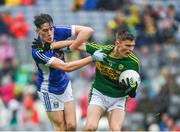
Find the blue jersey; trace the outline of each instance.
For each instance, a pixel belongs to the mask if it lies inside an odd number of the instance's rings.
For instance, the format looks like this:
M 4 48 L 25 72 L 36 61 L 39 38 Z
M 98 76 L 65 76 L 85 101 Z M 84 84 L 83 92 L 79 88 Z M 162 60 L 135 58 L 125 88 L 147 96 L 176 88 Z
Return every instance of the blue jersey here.
M 67 87 L 69 80 L 65 72 L 61 70 L 58 70 L 54 68 L 51 68 L 50 66 L 54 58 L 55 57 L 60 59 L 65 62 L 63 50 L 59 49 L 54 50 L 50 50 L 43 52 L 42 52 L 38 49 L 32 49 L 32 56 L 38 68 L 38 72 L 37 85 L 38 91 L 45 92 L 45 91 L 48 92 L 56 94 L 60 94 L 64 93 L 64 92 Z M 75 30 L 74 26 L 54 26 L 54 41 L 58 41 L 65 40 L 70 37 L 75 35 Z

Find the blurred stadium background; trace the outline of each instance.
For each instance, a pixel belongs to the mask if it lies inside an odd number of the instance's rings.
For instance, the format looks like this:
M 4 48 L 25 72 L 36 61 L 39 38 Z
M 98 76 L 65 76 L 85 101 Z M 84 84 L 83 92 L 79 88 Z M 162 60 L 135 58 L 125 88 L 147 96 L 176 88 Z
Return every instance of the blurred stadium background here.
M 137 38 L 135 51 L 141 60 L 141 72 L 142 84 L 135 99 L 128 99 L 127 106 L 127 113 L 123 129 L 129 131 L 133 130 L 150 131 L 150 130 L 163 131 L 163 130 L 170 131 L 180 130 L 180 41 L 180 5 L 179 0 L 91 0 L 0 0 L 0 131 L 11 130 L 11 131 L 20 130 L 34 130 L 49 131 L 53 130 L 47 117 L 42 105 L 37 97 L 35 84 L 36 78 L 36 69 L 31 57 L 31 43 L 34 37 L 36 37 L 35 30 L 33 23 L 33 16 L 39 13 L 47 13 L 53 16 L 55 24 L 72 25 L 70 24 L 89 25 L 96 31 L 89 41 L 92 41 L 104 44 L 112 43 L 114 39 L 113 36 L 115 31 L 120 28 L 128 28 Z M 85 120 L 87 104 L 87 93 L 90 88 L 94 73 L 94 64 L 92 64 L 69 74 L 72 83 L 76 104 L 77 112 L 78 130 L 81 130 Z M 69 61 L 83 57 L 87 54 L 76 52 L 72 52 L 66 56 Z M 104 116 L 100 122 L 98 130 L 108 130 L 108 123 Z

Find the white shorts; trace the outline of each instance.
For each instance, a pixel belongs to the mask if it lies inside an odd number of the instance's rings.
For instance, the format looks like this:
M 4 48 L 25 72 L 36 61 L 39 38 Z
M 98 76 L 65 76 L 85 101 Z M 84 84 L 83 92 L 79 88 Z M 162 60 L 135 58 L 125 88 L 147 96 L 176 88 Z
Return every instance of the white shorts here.
M 127 98 L 126 97 L 122 97 L 114 98 L 107 96 L 104 95 L 96 89 L 94 88 L 93 87 L 92 95 L 91 95 L 89 104 L 94 104 L 99 106 L 103 108 L 103 110 L 108 112 L 115 109 L 119 109 L 125 111 L 126 103 Z
M 68 85 L 64 93 L 60 95 L 52 94 L 54 93 L 44 92 L 39 92 L 38 90 L 38 95 L 44 106 L 47 112 L 55 111 L 59 111 L 64 110 L 64 103 L 67 102 L 74 100 L 72 93 L 71 82 L 69 81 Z

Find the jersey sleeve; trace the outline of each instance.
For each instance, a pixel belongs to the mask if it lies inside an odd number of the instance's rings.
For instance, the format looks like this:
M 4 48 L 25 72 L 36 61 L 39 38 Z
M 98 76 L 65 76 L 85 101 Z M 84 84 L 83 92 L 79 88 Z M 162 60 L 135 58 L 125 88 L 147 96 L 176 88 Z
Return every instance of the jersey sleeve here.
M 57 41 L 64 40 L 70 37 L 75 36 L 75 25 L 70 26 L 64 25 L 58 25 L 54 27 L 54 31 L 55 29 L 54 34 L 56 36 L 54 36 Z
M 32 56 L 36 63 L 46 64 L 44 65 L 49 66 L 50 66 L 55 58 L 56 57 L 51 56 L 50 54 L 46 54 L 37 49 L 33 49 L 32 52 Z

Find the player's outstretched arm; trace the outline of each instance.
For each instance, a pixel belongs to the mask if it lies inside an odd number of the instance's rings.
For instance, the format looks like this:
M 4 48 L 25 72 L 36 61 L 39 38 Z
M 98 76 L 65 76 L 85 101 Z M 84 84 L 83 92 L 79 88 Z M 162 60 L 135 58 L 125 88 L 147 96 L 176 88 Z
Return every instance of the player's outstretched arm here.
M 64 48 L 69 46 L 70 47 L 74 41 L 75 40 L 66 40 L 64 41 L 59 41 L 51 43 L 51 47 L 50 45 L 51 49 L 59 49 Z M 80 45 L 77 49 L 81 51 L 85 51 L 86 49 L 85 43 L 84 43 Z
M 75 33 L 76 39 L 74 40 L 68 40 L 64 41 L 54 42 L 51 44 L 51 48 L 54 49 L 63 48 L 69 46 L 70 49 L 78 49 L 79 46 L 83 45 L 83 42 L 87 41 L 89 37 L 93 34 L 94 30 L 92 28 L 84 26 L 75 25 Z M 82 50 L 83 48 L 83 51 L 84 49 L 85 51 L 84 46 L 81 47 L 84 47 L 80 49 Z
M 89 56 L 85 58 L 78 60 L 70 62 L 64 62 L 61 60 L 55 57 L 50 58 L 53 60 L 51 60 L 52 62 L 50 66 L 57 69 L 62 70 L 64 70 L 66 72 L 70 72 L 78 69 L 92 62 L 93 61 L 103 61 L 104 59 L 105 57 L 106 59 L 106 54 L 101 52 L 101 50 L 97 50 L 92 56 Z
M 78 69 L 92 62 L 92 57 L 90 56 L 85 58 L 84 58 L 80 60 L 77 60 L 69 62 L 63 62 L 63 61 L 59 59 L 54 57 L 53 60 L 52 65 L 51 63 L 51 67 L 55 68 L 56 69 L 62 70 L 66 72 L 70 72 Z
M 55 49 L 59 49 L 67 47 L 71 45 L 74 41 L 75 40 L 68 40 L 60 41 L 49 43 L 44 43 L 39 39 L 34 38 L 33 42 L 32 43 L 32 48 L 39 48 L 45 50 Z
M 90 27 L 85 26 L 75 25 L 75 33 L 76 39 L 75 40 L 70 47 L 72 49 L 77 49 L 81 44 L 82 46 L 82 43 L 88 40 L 90 36 L 94 33 L 94 30 Z
M 51 47 L 50 45 L 51 49 L 59 49 L 67 47 L 71 45 L 73 45 L 71 44 L 75 41 L 73 40 L 66 40 L 62 41 L 59 41 L 51 43 Z

